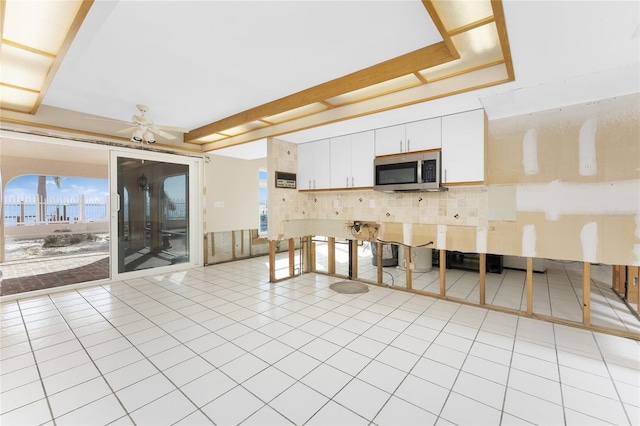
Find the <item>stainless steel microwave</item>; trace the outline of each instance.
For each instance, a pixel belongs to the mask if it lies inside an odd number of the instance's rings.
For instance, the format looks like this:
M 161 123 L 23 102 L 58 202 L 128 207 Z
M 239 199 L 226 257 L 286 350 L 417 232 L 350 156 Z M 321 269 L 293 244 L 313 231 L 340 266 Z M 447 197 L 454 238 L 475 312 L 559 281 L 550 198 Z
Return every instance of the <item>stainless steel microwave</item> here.
M 437 191 L 445 190 L 441 184 L 441 151 L 425 151 L 423 152 L 408 153 L 377 157 L 374 160 L 374 190 L 386 192 L 414 192 Z

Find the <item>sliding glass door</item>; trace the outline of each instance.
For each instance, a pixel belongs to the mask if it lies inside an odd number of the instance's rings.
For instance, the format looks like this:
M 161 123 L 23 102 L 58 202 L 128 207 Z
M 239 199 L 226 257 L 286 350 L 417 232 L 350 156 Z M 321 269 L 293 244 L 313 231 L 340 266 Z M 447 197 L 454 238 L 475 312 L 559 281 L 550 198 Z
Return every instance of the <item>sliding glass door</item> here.
M 150 269 L 156 269 L 160 272 L 201 264 L 200 253 L 201 244 L 197 244 L 201 229 L 200 204 L 196 189 L 200 186 L 200 160 L 182 157 L 148 153 L 133 154 L 114 151 L 111 156 L 112 181 L 111 185 L 112 199 L 112 235 L 115 241 L 112 242 L 112 257 L 113 261 L 112 278 L 148 274 Z

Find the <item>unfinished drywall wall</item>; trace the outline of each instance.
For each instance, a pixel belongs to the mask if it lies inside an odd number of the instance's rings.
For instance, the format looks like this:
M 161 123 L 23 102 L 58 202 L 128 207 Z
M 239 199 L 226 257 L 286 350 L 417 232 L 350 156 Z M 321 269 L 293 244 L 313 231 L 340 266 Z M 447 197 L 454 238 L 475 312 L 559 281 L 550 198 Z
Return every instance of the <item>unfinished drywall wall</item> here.
M 515 205 L 515 227 L 506 234 L 504 221 L 489 221 L 489 246 L 505 254 L 555 258 L 615 264 L 638 265 L 640 259 L 640 95 L 637 94 L 492 121 L 489 126 L 487 185 L 502 186 L 501 195 L 510 193 L 503 186 L 511 186 L 513 199 L 491 206 L 492 217 L 501 218 L 512 216 Z
M 259 228 L 259 194 L 258 175 L 260 168 L 267 168 L 267 159 L 246 160 L 215 155 L 209 155 L 210 161 L 205 164 L 205 232 L 220 232 Z

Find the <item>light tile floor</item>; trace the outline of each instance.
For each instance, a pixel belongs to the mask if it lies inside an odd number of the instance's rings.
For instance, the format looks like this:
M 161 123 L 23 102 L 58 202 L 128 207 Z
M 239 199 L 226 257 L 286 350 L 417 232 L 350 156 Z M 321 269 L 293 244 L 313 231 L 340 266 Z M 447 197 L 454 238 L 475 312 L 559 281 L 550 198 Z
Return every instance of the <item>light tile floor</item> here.
M 268 261 L 265 257 L 88 287 L 3 303 L 1 307 L 1 339 L 0 425 L 128 424 L 149 425 L 180 424 L 322 425 L 451 424 L 640 424 L 640 342 L 375 286 L 366 293 L 353 295 L 337 294 L 328 286 L 339 279 L 317 274 L 308 274 L 274 284 L 268 282 Z

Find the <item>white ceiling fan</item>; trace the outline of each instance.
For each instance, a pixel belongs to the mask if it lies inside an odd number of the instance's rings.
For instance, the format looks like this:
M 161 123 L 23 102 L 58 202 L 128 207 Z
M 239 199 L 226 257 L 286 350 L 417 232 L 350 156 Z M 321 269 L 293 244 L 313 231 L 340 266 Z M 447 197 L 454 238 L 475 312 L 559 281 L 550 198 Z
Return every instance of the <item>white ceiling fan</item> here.
M 148 106 L 141 104 L 137 104 L 136 106 L 141 115 L 133 114 L 131 123 L 133 126 L 119 131 L 116 133 L 125 134 L 132 132 L 131 141 L 140 143 L 145 142 L 148 144 L 152 144 L 156 142 L 156 135 L 172 140 L 177 137 L 166 131 L 182 133 L 188 133 L 187 129 L 179 127 L 159 125 L 154 124 L 153 120 L 145 115 L 149 108 Z

